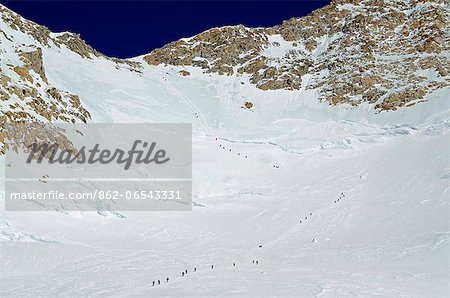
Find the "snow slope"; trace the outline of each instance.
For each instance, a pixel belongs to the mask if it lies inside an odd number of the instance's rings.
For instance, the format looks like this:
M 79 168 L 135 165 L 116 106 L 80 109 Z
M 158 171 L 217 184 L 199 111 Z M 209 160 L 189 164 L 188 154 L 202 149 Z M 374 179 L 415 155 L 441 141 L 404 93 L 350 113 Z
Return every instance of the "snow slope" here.
M 248 79 L 200 73 L 196 68 L 187 68 L 192 74 L 187 78 L 177 73 L 181 68 L 144 65 L 140 73 L 121 68 L 106 58 L 86 59 L 63 47 L 42 48 L 47 78 L 56 87 L 78 95 L 95 122 L 193 122 L 193 176 L 194 204 L 192 212 L 128 212 L 121 215 L 86 212 L 0 212 L 0 297 L 29 296 L 225 296 L 346 297 L 359 296 L 408 297 L 449 297 L 449 211 L 448 188 L 450 176 L 449 149 L 449 88 L 430 94 L 427 102 L 393 112 L 376 113 L 370 106 L 351 107 L 344 105 L 333 107 L 319 102 L 314 91 L 261 91 L 249 83 Z M 23 44 L 34 42 L 28 35 L 7 31 Z M 247 99 L 254 103 L 253 112 L 240 108 Z M 163 284 L 153 287 L 151 282 L 160 279 Z M 189 273 L 182 278 L 181 272 L 186 269 Z

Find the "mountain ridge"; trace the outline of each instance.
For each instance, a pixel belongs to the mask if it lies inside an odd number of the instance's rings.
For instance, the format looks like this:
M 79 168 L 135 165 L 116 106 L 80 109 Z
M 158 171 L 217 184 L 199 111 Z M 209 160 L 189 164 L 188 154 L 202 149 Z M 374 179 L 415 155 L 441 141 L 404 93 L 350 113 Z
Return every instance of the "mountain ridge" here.
M 242 83 L 246 81 L 263 91 L 287 89 L 293 92 L 317 91 L 319 100 L 334 106 L 343 105 L 357 106 L 364 103 L 372 106 L 375 113 L 395 110 L 425 101 L 429 94 L 450 86 L 450 33 L 448 29 L 449 5 L 441 0 L 404 1 L 392 0 L 336 0 L 324 7 L 316 10 L 306 16 L 287 20 L 281 24 L 270 28 L 249 28 L 242 25 L 213 28 L 189 38 L 180 39 L 140 57 L 128 59 L 118 59 L 105 56 L 84 42 L 79 35 L 66 32 L 53 33 L 46 27 L 27 20 L 0 4 L 1 22 L 0 32 L 1 52 L 0 93 L 3 103 L 1 122 L 30 120 L 71 122 L 78 121 L 87 122 L 90 118 L 89 112 L 82 104 L 85 100 L 72 92 L 55 88 L 46 76 L 42 48 L 55 49 L 58 53 L 63 46 L 85 60 L 105 59 L 115 63 L 117 69 L 127 69 L 142 77 L 142 68 L 163 65 L 177 68 L 181 76 L 189 76 L 193 70 L 200 69 L 205 75 L 213 73 L 234 77 Z M 15 39 L 15 31 L 28 35 L 27 41 Z
M 144 60 L 151 65 L 168 65 L 201 67 L 206 72 L 214 72 L 227 75 L 249 75 L 251 83 L 263 90 L 274 90 L 279 89 L 298 90 L 302 88 L 318 89 L 322 99 L 333 105 L 344 103 L 355 105 L 365 102 L 373 104 L 376 110 L 395 110 L 400 107 L 412 105 L 424 99 L 425 95 L 436 89 L 449 86 L 450 61 L 449 56 L 450 33 L 448 29 L 448 21 L 450 14 L 449 5 L 440 0 L 426 1 L 410 1 L 368 0 L 352 1 L 338 0 L 305 16 L 284 21 L 281 25 L 268 28 L 247 28 L 241 25 L 210 29 L 192 37 L 173 42 L 144 56 Z M 426 77 L 414 73 L 427 70 L 437 71 L 439 79 L 430 82 Z M 302 82 L 305 75 L 310 75 L 312 79 L 309 83 Z

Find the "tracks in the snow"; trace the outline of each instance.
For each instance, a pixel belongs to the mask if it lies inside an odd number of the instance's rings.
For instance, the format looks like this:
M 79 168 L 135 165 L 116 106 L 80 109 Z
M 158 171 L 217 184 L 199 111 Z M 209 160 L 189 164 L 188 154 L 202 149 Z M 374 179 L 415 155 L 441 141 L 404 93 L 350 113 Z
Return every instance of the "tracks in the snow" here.
M 218 268 L 224 268 L 222 263 L 220 267 L 216 264 L 205 265 L 201 265 L 195 266 L 189 270 L 190 269 L 179 270 L 180 274 L 177 276 L 167 276 L 161 277 L 152 281 L 152 287 L 158 287 L 163 286 L 171 281 L 175 280 L 187 279 L 188 276 L 195 275 L 206 272 L 219 269 Z M 248 268 L 248 266 L 245 266 L 245 263 L 239 263 L 236 261 L 231 262 L 225 265 L 226 267 L 239 269 L 240 268 Z M 299 220 L 299 224 L 306 224 L 307 222 L 314 214 L 313 212 L 309 212 Z M 344 192 L 341 192 L 338 198 L 333 201 L 335 204 L 342 201 L 348 197 Z M 248 264 L 255 266 L 261 266 L 262 264 L 260 260 L 253 259 L 251 263 L 248 259 Z M 311 241 L 312 243 L 318 242 L 314 237 Z M 264 245 L 259 245 L 257 249 L 262 249 Z

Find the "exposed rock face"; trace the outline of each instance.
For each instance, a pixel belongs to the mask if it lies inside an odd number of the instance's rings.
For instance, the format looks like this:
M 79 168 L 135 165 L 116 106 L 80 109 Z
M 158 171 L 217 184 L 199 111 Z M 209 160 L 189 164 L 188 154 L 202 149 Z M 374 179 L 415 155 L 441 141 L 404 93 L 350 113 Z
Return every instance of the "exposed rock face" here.
M 83 57 L 100 56 L 101 54 L 84 42 L 79 35 L 70 33 L 65 33 L 56 37 L 52 37 L 48 28 L 27 20 L 23 18 L 0 4 L 0 13 L 3 21 L 13 29 L 28 34 L 44 46 L 49 46 L 54 45 L 58 46 L 64 45 L 71 50 Z
M 101 54 L 96 50 L 84 42 L 81 38 L 79 34 L 65 33 L 61 35 L 60 35 L 53 39 L 53 42 L 58 46 L 62 45 L 63 44 L 67 46 L 67 48 L 85 58 L 91 58 L 91 55 L 96 56 L 101 56 Z
M 9 69 L 0 69 L 0 98 L 4 106 L 10 107 L 6 110 L 0 109 L 0 128 L 10 121 L 50 121 L 61 120 L 67 122 L 74 122 L 79 121 L 86 122 L 90 117 L 89 112 L 82 106 L 78 97 L 68 92 L 51 87 L 48 83 L 41 61 L 31 59 L 25 61 L 23 65 L 19 66 L 9 66 Z M 28 52 L 33 58 L 40 51 Z M 23 53 L 20 53 L 19 57 L 29 57 Z
M 382 110 L 392 110 L 418 102 L 430 91 L 450 85 L 449 71 L 450 59 L 450 10 L 448 1 L 440 0 L 335 0 L 330 4 L 304 17 L 290 19 L 277 26 L 269 28 L 247 28 L 243 26 L 236 26 L 210 29 L 193 37 L 174 42 L 152 52 L 143 59 L 151 65 L 166 64 L 178 66 L 191 66 L 203 68 L 205 72 L 213 72 L 225 75 L 250 75 L 250 81 L 262 90 L 277 89 L 317 89 L 322 99 L 334 104 L 348 103 L 354 105 L 367 102 Z M 311 77 L 302 87 L 302 77 L 307 74 Z M 429 78 L 417 73 L 430 73 Z
M 24 63 L 27 70 L 29 71 L 30 69 L 37 73 L 45 83 L 48 83 L 48 81 L 45 74 L 45 70 L 43 64 L 42 56 L 42 52 L 41 48 L 37 48 L 35 51 L 25 52 L 21 52 L 19 55 Z
M 0 132 L 0 142 L 5 145 L 0 148 L 0 154 L 4 154 L 6 150 L 12 150 L 16 152 L 20 150 L 24 150 L 29 153 L 31 149 L 35 151 L 34 144 L 39 146 L 51 143 L 52 144 L 56 143 L 62 150 L 66 150 L 75 156 L 78 152 L 69 139 L 65 135 L 64 131 L 56 127 L 51 123 L 33 122 L 31 123 L 18 122 L 6 124 Z M 36 159 L 41 155 L 49 159 L 52 153 L 42 148 L 37 150 L 33 158 Z
M 10 123 L 34 122 L 49 123 L 56 121 L 71 122 L 85 122 L 90 118 L 90 114 L 82 105 L 78 97 L 66 91 L 53 87 L 46 75 L 41 47 L 36 46 L 50 42 L 48 31 L 11 13 L 5 14 L 1 13 L 3 18 L 11 17 L 9 20 L 11 28 L 24 30 L 39 42 L 28 45 L 22 44 L 15 41 L 13 36 L 9 36 L 3 31 L 3 36 L 0 40 L 1 47 L 0 52 L 0 100 L 1 104 L 0 111 L 0 154 L 6 150 L 5 137 L 8 137 L 5 130 Z M 26 139 L 31 132 L 25 131 L 21 134 Z
M 23 18 L 0 4 L 0 104 L 0 137 L 0 154 L 5 151 L 5 129 L 9 123 L 36 122 L 39 128 L 56 121 L 71 122 L 86 122 L 91 118 L 90 114 L 82 105 L 79 96 L 66 91 L 55 88 L 48 79 L 45 71 L 43 53 L 43 48 L 66 48 L 70 51 L 86 59 L 102 58 L 113 61 L 118 69 L 122 68 L 141 73 L 142 63 L 128 60 L 106 57 L 85 43 L 79 35 L 70 33 L 53 34 L 45 27 L 34 23 Z M 22 40 L 18 41 L 15 34 L 8 35 L 12 30 L 23 33 L 31 37 L 28 44 L 24 44 Z M 24 132 L 28 135 L 23 138 L 32 137 L 31 132 Z
M 30 72 L 28 67 L 19 66 L 11 67 L 14 72 L 9 72 L 10 77 L 0 69 L 0 98 L 3 108 L 0 109 L 0 133 L 2 137 L 0 149 L 0 154 L 5 152 L 5 143 L 2 141 L 5 137 L 4 129 L 9 123 L 32 122 L 36 122 L 47 123 L 55 121 L 61 121 L 74 123 L 79 121 L 86 122 L 90 117 L 89 112 L 82 106 L 78 97 L 66 91 L 59 90 L 48 85 L 39 74 Z M 43 76 L 45 79 L 45 72 Z
M 180 75 L 185 76 L 189 76 L 190 74 L 190 72 L 186 70 L 180 70 L 179 73 Z
M 207 72 L 213 72 L 226 75 L 241 74 L 245 73 L 251 75 L 251 81 L 263 90 L 284 88 L 289 89 L 298 89 L 300 86 L 300 80 L 296 77 L 291 76 L 287 74 L 283 74 L 281 70 L 276 67 L 270 67 L 269 58 L 259 55 L 263 50 L 269 46 L 269 39 L 265 28 L 250 29 L 240 25 L 235 27 L 230 26 L 221 28 L 214 28 L 204 32 L 190 39 L 184 39 L 171 43 L 160 49 L 156 49 L 150 54 L 144 57 L 144 60 L 151 65 L 157 65 L 162 63 L 173 65 L 190 65 L 203 68 Z M 293 67 L 292 71 L 299 74 L 304 73 L 308 66 L 308 62 L 300 59 L 297 65 Z
M 26 20 L 11 11 L 4 6 L 0 5 L 0 9 L 1 17 L 5 23 L 7 23 L 12 29 L 26 33 L 33 37 L 37 41 L 43 44 L 47 45 L 50 38 L 50 32 L 47 27 L 43 26 L 36 25 L 35 23 Z

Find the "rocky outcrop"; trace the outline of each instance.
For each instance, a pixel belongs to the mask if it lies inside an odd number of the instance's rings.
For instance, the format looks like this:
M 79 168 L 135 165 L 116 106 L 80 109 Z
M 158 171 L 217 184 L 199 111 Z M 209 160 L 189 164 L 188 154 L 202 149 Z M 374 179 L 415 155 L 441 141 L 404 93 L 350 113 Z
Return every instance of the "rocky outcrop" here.
M 14 13 L 5 7 L 0 4 L 0 14 L 2 19 L 6 23 L 14 30 L 23 32 L 28 34 L 34 38 L 37 41 L 45 45 L 48 45 L 51 38 L 50 35 L 50 31 L 47 27 L 38 25 L 30 21 L 24 19 L 19 15 Z
M 448 0 L 333 0 L 330 4 L 303 17 L 290 19 L 277 26 L 266 28 L 248 28 L 241 25 L 210 29 L 195 36 L 173 42 L 144 56 L 144 61 L 151 65 L 168 65 L 179 66 L 179 75 L 190 76 L 189 67 L 201 68 L 206 73 L 217 73 L 221 75 L 248 77 L 249 81 L 261 90 L 284 90 L 315 89 L 321 100 L 333 105 L 346 104 L 354 106 L 364 103 L 372 104 L 377 110 L 391 110 L 412 105 L 423 100 L 428 93 L 450 85 L 450 32 L 449 28 L 450 10 Z M 37 94 L 55 101 L 52 113 L 44 113 L 40 107 L 38 114 L 47 119 L 63 119 L 67 121 L 88 119 L 86 112 L 79 105 L 69 114 L 58 106 L 64 102 L 68 108 L 76 103 L 68 92 L 52 90 L 45 75 L 41 47 L 64 47 L 86 59 L 104 58 L 113 61 L 118 69 L 126 69 L 143 75 L 141 62 L 105 57 L 82 40 L 80 36 L 72 33 L 51 34 L 48 29 L 25 19 L 0 5 L 0 14 L 3 21 L 14 30 L 29 34 L 40 46 L 26 47 L 16 52 L 23 64 L 8 66 L 15 75 L 3 74 L 1 81 L 0 99 L 4 101 L 13 95 L 22 100 Z M 39 98 L 27 105 L 36 108 L 41 106 Z M 4 38 L 11 42 L 11 38 L 4 31 L 0 31 Z M 16 84 L 17 80 L 25 84 Z
M 46 27 L 36 24 L 23 18 L 0 4 L 0 23 L 2 27 L 0 31 L 0 89 L 0 100 L 2 104 L 0 111 L 0 154 L 5 151 L 6 145 L 4 141 L 7 136 L 6 129 L 10 124 L 27 123 L 36 123 L 40 127 L 48 127 L 54 122 L 86 122 L 92 117 L 82 104 L 78 95 L 54 87 L 47 77 L 44 64 L 43 50 L 47 48 L 64 48 L 86 59 L 106 59 L 116 63 L 116 69 L 125 69 L 142 74 L 142 66 L 140 62 L 122 59 L 106 57 L 84 42 L 79 35 L 70 33 L 55 34 L 50 32 Z M 19 38 L 11 31 L 14 30 L 31 37 L 28 44 L 23 43 L 26 39 Z M 33 132 L 24 130 L 20 135 L 24 138 L 33 137 Z
M 90 58 L 94 56 L 98 57 L 102 55 L 96 50 L 82 40 L 79 34 L 66 33 L 57 36 L 52 41 L 58 46 L 65 45 L 69 49 L 84 58 Z
M 393 110 L 422 100 L 427 93 L 450 84 L 448 64 L 450 66 L 450 32 L 449 28 L 450 12 L 448 0 L 335 0 L 330 4 L 304 17 L 290 19 L 277 26 L 269 28 L 247 28 L 241 25 L 210 29 L 191 38 L 182 39 L 155 50 L 143 58 L 147 63 L 153 65 L 164 64 L 168 65 L 201 67 L 206 72 L 213 72 L 225 75 L 249 75 L 250 81 L 262 90 L 279 89 L 297 90 L 301 88 L 317 90 L 321 99 L 334 105 L 344 103 L 354 105 L 366 102 L 381 110 Z M 428 78 L 417 74 L 424 71 L 437 74 L 437 78 L 433 74 Z M 302 79 L 307 73 L 310 77 L 306 86 L 302 86 Z
M 67 122 L 76 122 L 80 121 L 85 122 L 90 118 L 90 114 L 82 105 L 78 97 L 66 91 L 59 90 L 54 87 L 50 87 L 44 82 L 38 80 L 29 73 L 27 68 L 22 66 L 16 66 L 11 68 L 15 71 L 15 75 L 11 77 L 0 71 L 0 100 L 10 108 L 6 110 L 0 109 L 0 128 L 9 121 L 38 120 L 46 120 L 50 121 L 61 120 Z
M 24 67 L 27 71 L 32 70 L 40 76 L 42 80 L 46 83 L 49 83 L 45 74 L 45 70 L 43 64 L 42 52 L 41 48 L 37 48 L 35 51 L 23 52 L 19 53 L 19 55 L 24 63 Z
M 14 30 L 28 34 L 35 40 L 45 46 L 55 45 L 59 47 L 64 44 L 69 49 L 83 57 L 90 58 L 91 56 L 100 56 L 101 54 L 83 41 L 78 34 L 66 33 L 53 37 L 52 37 L 48 28 L 25 19 L 0 4 L 0 13 L 2 20 Z
M 0 59 L 1 63 L 0 72 L 0 98 L 2 105 L 0 112 L 0 134 L 3 139 L 8 135 L 4 132 L 8 125 L 26 122 L 49 123 L 57 121 L 70 122 L 87 122 L 90 118 L 90 114 L 82 105 L 78 97 L 66 91 L 57 89 L 51 85 L 46 76 L 42 54 L 42 50 L 34 45 L 16 45 L 9 47 L 6 43 L 0 52 Z M 6 148 L 6 144 L 1 141 L 0 148 L 0 153 L 4 152 Z
M 50 123 L 34 122 L 30 123 L 20 122 L 6 124 L 0 132 L 0 143 L 4 144 L 4 146 L 0 147 L 0 154 L 4 154 L 6 150 L 12 150 L 16 152 L 23 150 L 28 153 L 33 148 L 34 144 L 46 144 L 50 143 L 52 144 L 56 143 L 61 150 L 66 150 L 75 156 L 78 152 L 77 150 L 73 145 L 71 141 L 66 137 L 64 130 L 58 128 Z M 49 151 L 45 150 L 45 146 L 40 149 L 38 149 L 33 157 L 34 159 L 38 159 L 41 154 L 46 158 L 50 158 L 52 154 L 51 150 Z
M 180 70 L 178 73 L 183 76 L 189 76 L 190 74 L 190 72 L 186 70 Z

